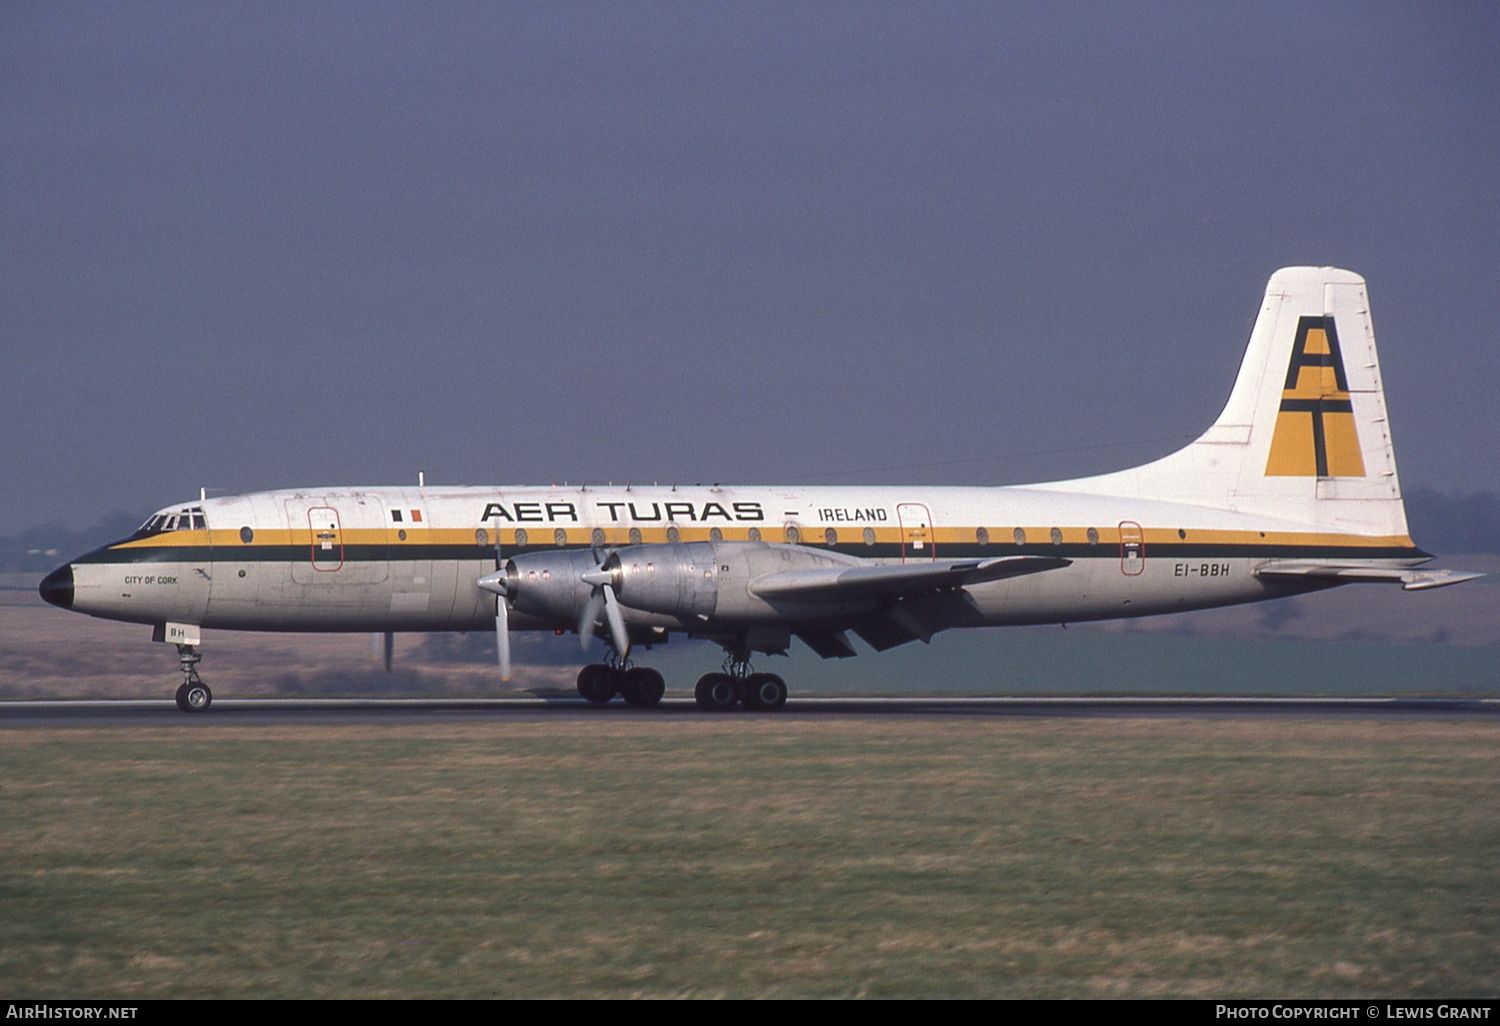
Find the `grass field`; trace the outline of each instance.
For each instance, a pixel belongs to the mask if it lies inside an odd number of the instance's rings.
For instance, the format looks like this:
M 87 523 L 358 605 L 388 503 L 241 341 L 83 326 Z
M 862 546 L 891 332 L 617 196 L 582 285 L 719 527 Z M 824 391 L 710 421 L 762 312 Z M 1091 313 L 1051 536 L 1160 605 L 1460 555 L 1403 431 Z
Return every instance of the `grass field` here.
M 1165 996 L 1495 995 L 1500 982 L 1500 725 L 1419 721 L 795 719 L 786 717 L 650 718 L 606 714 L 589 721 L 504 720 L 464 726 L 114 730 L 13 728 L 0 735 L 0 982 L 6 996 Z

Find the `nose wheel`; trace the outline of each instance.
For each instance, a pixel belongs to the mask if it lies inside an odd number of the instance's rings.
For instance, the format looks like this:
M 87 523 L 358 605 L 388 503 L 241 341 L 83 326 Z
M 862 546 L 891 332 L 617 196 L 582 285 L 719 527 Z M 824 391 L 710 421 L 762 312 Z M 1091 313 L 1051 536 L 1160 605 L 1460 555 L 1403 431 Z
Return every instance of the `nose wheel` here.
M 195 645 L 178 644 L 180 669 L 183 675 L 183 682 L 176 692 L 175 696 L 176 704 L 181 711 L 191 713 L 206 711 L 212 703 L 212 693 L 208 686 L 202 682 L 196 669 L 202 658 Z

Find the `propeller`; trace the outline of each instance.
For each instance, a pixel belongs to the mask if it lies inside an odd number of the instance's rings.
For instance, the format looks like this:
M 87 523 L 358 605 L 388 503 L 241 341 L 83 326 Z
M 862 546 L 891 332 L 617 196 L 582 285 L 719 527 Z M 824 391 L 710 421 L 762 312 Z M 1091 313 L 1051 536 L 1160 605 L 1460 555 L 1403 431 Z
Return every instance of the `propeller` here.
M 619 568 L 618 558 L 612 555 L 601 562 L 596 570 L 581 575 L 582 581 L 593 586 L 590 597 L 581 614 L 578 629 L 581 645 L 586 651 L 600 613 L 604 613 L 612 644 L 617 657 L 623 660 L 629 651 L 630 641 L 613 583 Z
M 495 623 L 498 664 L 502 681 L 509 681 L 512 673 L 508 626 L 508 603 L 504 594 L 496 594 L 496 619 Z
M 591 586 L 591 593 L 581 612 L 577 627 L 581 643 L 586 650 L 601 614 L 608 628 L 610 641 L 618 658 L 623 659 L 629 651 L 630 641 L 621 607 L 613 583 L 619 570 L 618 558 L 612 554 L 600 561 L 595 551 L 596 569 L 579 575 L 582 582 Z M 496 629 L 497 653 L 502 679 L 509 680 L 511 673 L 508 616 L 511 601 L 516 598 L 520 579 L 514 562 L 501 567 L 497 549 L 497 570 L 478 578 L 477 587 L 496 595 Z
M 497 659 L 502 681 L 509 681 L 512 673 L 508 623 L 508 601 L 509 579 L 502 563 L 497 531 L 497 538 L 495 547 L 496 571 L 480 578 L 476 583 L 479 587 L 496 595 L 496 612 L 495 625 L 497 649 Z

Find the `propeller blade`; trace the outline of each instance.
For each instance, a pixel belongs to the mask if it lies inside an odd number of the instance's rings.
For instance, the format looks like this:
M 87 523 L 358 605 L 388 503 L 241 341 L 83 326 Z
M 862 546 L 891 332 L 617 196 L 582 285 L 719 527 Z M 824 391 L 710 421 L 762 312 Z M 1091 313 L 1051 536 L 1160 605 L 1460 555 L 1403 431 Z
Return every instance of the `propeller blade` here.
M 497 657 L 502 681 L 508 681 L 511 676 L 511 658 L 508 627 L 508 603 L 504 596 L 497 596 L 496 605 L 496 629 Z
M 616 656 L 623 660 L 627 655 L 630 645 L 629 637 L 625 627 L 620 605 L 612 587 L 608 585 L 604 585 L 598 590 L 602 590 L 606 616 Z
M 599 616 L 605 606 L 606 600 L 602 593 L 605 589 L 599 586 L 595 586 L 581 614 L 578 626 L 578 631 L 581 647 L 586 651 L 595 630 L 595 626 Z

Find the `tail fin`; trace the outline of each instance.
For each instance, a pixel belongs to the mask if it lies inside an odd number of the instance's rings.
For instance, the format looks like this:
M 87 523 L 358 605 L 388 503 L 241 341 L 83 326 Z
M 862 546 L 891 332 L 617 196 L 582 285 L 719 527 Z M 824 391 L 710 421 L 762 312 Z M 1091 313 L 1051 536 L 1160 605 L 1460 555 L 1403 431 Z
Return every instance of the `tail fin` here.
M 1215 424 L 1192 444 L 1156 462 L 1115 474 L 1047 486 L 1076 491 L 1130 495 L 1223 508 L 1357 534 L 1405 536 L 1407 531 L 1364 280 L 1353 272 L 1332 268 L 1295 267 L 1278 270 L 1271 278 L 1230 399 Z

